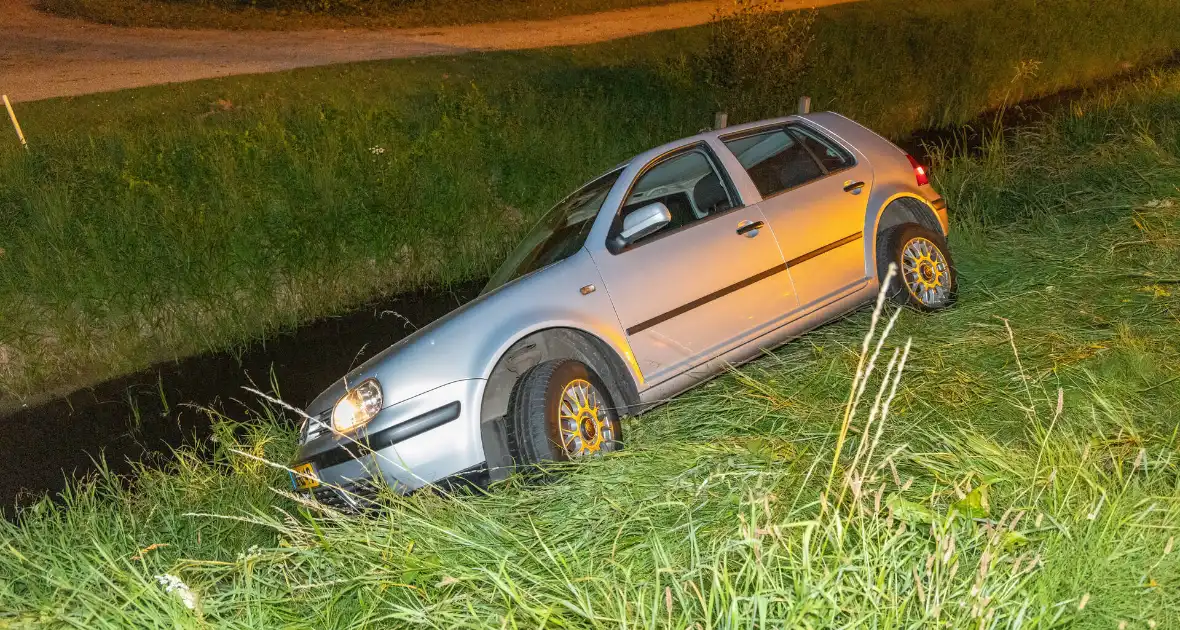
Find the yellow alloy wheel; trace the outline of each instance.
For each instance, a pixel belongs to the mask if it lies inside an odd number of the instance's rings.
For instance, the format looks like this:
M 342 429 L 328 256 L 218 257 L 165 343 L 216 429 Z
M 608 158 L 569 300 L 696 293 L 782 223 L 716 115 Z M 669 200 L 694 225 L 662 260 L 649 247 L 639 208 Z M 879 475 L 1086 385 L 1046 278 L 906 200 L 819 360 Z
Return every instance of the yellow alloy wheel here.
M 908 241 L 902 249 L 902 276 L 906 287 L 912 296 L 926 306 L 933 307 L 940 306 L 949 300 L 950 284 L 947 260 L 939 248 L 931 240 L 921 237 L 915 237 Z
M 615 438 L 613 425 L 601 396 L 597 390 L 589 381 L 582 379 L 574 379 L 564 386 L 561 396 L 559 410 L 559 433 L 562 447 L 570 458 L 576 458 L 588 456 L 601 452 L 603 445 L 613 443 Z

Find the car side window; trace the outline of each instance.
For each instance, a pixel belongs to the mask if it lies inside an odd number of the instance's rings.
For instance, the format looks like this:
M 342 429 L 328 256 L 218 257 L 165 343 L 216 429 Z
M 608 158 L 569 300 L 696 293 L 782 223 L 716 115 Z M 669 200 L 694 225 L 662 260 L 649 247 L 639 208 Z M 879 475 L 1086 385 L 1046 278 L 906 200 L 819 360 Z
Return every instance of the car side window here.
M 827 172 L 834 172 L 853 165 L 853 158 L 846 150 L 818 133 L 803 126 L 793 125 L 788 128 L 792 134 L 800 140 L 803 145 L 807 147 Z
M 766 197 L 822 177 L 826 173 L 801 141 L 784 127 L 780 127 L 723 141 L 746 171 L 762 196 Z
M 655 202 L 661 202 L 667 207 L 671 215 L 671 222 L 663 231 L 681 227 L 715 214 L 724 212 L 736 206 L 735 198 L 715 162 L 703 146 L 696 146 L 667 158 L 653 166 L 640 176 L 624 202 L 612 229 L 612 235 L 621 228 L 623 218 L 628 214 Z M 657 236 L 659 232 L 646 238 Z

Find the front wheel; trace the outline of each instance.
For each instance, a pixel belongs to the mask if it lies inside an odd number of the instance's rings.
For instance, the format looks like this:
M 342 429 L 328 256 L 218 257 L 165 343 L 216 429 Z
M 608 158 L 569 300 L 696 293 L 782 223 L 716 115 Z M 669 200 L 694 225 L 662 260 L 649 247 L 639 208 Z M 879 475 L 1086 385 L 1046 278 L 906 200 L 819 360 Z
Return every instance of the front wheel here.
M 506 425 L 510 449 L 520 464 L 533 464 L 545 461 L 564 461 L 596 456 L 622 448 L 622 425 L 601 379 L 586 364 L 573 360 L 555 360 L 542 363 L 527 371 L 516 384 L 510 400 Z
M 957 297 L 957 274 L 945 239 L 942 235 L 920 225 L 911 223 L 894 226 L 881 234 L 877 242 L 878 260 L 878 277 L 884 282 L 891 262 L 897 266 L 896 272 L 886 289 L 886 295 L 895 303 L 926 311 L 942 310 L 953 305 Z

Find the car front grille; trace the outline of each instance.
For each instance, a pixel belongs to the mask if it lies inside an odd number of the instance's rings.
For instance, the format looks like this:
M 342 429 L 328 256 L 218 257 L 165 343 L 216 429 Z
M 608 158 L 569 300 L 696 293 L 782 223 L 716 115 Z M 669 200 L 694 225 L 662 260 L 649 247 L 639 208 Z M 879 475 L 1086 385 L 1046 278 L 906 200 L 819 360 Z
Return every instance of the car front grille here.
M 377 506 L 376 498 L 380 489 L 371 481 L 367 480 L 349 484 L 334 486 L 321 486 L 314 489 L 312 493 L 317 501 L 327 506 L 342 512 L 351 513 L 356 513 L 368 510 Z
M 301 442 L 305 443 L 320 436 L 321 435 L 330 431 L 331 413 L 331 409 L 311 419 L 306 419 L 303 424 L 303 433 Z

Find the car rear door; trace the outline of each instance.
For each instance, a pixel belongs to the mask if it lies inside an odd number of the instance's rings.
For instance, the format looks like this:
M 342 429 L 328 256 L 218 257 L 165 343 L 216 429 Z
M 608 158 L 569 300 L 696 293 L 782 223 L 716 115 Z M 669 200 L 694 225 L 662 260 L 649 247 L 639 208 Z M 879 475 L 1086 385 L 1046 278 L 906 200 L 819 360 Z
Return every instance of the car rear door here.
M 606 249 L 595 251 L 595 260 L 645 380 L 650 384 L 674 375 L 739 343 L 793 311 L 797 303 L 777 244 L 758 206 L 743 204 L 712 148 L 704 142 L 689 145 L 652 159 L 637 175 L 614 219 Z M 624 247 L 615 240 L 625 215 L 655 202 L 667 205 L 673 221 L 661 230 Z
M 801 306 L 805 311 L 820 306 L 863 286 L 868 279 L 863 238 L 865 212 L 873 177 L 872 168 L 865 159 L 812 126 L 801 123 L 788 123 L 753 129 L 722 137 L 722 142 L 745 170 L 733 177 L 746 176 L 761 196 L 759 206 L 776 236 Z

